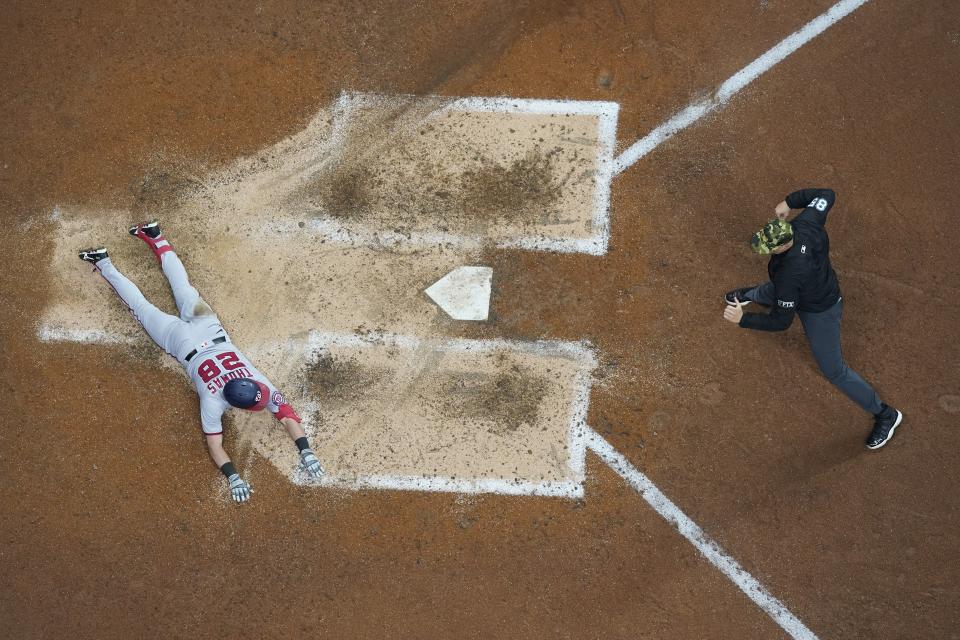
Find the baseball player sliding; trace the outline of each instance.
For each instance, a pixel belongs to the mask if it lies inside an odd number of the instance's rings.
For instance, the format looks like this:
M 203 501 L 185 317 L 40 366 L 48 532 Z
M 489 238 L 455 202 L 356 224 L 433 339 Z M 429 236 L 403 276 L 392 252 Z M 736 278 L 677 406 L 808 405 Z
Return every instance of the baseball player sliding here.
M 835 201 L 835 192 L 829 189 L 803 189 L 790 194 L 774 208 L 775 217 L 752 237 L 751 244 L 756 254 L 771 255 L 768 267 L 769 282 L 756 286 L 739 288 L 726 293 L 724 318 L 744 328 L 767 331 L 782 331 L 789 327 L 795 316 L 799 316 L 815 359 L 821 371 L 830 382 L 865 410 L 874 415 L 874 426 L 866 441 L 868 449 L 879 449 L 890 440 L 903 417 L 900 411 L 882 402 L 874 389 L 846 364 L 841 352 L 840 329 L 843 306 L 838 280 L 829 260 L 829 239 L 825 229 L 827 216 Z M 752 302 L 772 308 L 769 314 L 744 313 L 743 307 Z M 786 220 L 791 210 L 803 209 L 790 223 Z
M 81 259 L 92 264 L 114 289 L 154 342 L 179 361 L 194 384 L 200 399 L 201 424 L 210 456 L 228 481 L 233 499 L 239 503 L 247 501 L 253 492 L 248 483 L 241 478 L 223 447 L 221 415 L 232 407 L 253 411 L 268 410 L 284 427 L 299 449 L 302 467 L 315 478 L 324 474 L 320 462 L 310 447 L 299 416 L 272 384 L 231 341 L 214 312 L 190 283 L 182 263 L 163 234 L 157 221 L 131 226 L 129 233 L 145 242 L 154 253 L 171 287 L 180 317 L 165 313 L 146 300 L 141 291 L 114 266 L 105 248 L 83 250 L 78 254 Z

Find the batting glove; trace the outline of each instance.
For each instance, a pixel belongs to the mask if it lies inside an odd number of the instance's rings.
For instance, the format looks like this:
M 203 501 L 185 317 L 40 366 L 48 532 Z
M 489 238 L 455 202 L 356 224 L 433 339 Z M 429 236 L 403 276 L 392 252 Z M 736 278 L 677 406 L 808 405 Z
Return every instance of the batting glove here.
M 228 478 L 230 484 L 230 488 L 233 500 L 238 503 L 243 503 L 249 499 L 253 490 L 247 482 L 242 479 L 239 475 L 235 473 Z
M 301 462 L 302 467 L 314 478 L 319 478 L 323 475 L 324 471 L 318 459 L 312 450 L 313 449 L 306 448 L 300 452 Z

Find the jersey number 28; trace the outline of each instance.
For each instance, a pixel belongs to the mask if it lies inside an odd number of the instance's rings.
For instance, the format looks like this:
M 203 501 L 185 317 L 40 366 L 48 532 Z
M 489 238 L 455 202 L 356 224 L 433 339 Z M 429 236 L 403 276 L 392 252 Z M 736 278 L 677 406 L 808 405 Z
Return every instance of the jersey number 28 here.
M 205 384 L 222 373 L 220 366 L 222 366 L 223 370 L 230 371 L 246 366 L 243 362 L 239 360 L 235 352 L 224 352 L 215 356 L 215 359 L 219 361 L 219 365 L 212 359 L 208 359 L 202 362 L 198 368 L 198 373 Z

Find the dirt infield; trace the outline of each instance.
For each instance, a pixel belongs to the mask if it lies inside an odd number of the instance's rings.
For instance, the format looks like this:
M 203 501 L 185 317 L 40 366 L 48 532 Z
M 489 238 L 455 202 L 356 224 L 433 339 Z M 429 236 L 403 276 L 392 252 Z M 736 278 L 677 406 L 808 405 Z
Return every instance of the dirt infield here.
M 960 515 L 953 492 L 960 481 L 960 382 L 955 311 L 960 275 L 952 228 L 960 143 L 960 6 L 952 2 L 871 0 L 759 78 L 721 108 L 679 133 L 612 180 L 606 252 L 510 246 L 516 236 L 592 243 L 595 176 L 602 164 L 591 122 L 531 120 L 529 130 L 477 114 L 427 132 L 423 114 L 406 103 L 396 120 L 371 119 L 354 131 L 358 153 L 317 169 L 286 166 L 269 152 L 333 124 L 321 118 L 345 95 L 418 96 L 431 113 L 461 96 L 618 103 L 618 153 L 832 5 L 829 0 L 491 2 L 198 3 L 194 5 L 10 4 L 0 17 L 0 248 L 8 263 L 0 277 L 0 386 L 9 396 L 0 408 L 0 635 L 11 637 L 772 638 L 787 633 L 593 453 L 571 477 L 566 435 L 574 366 L 502 345 L 586 343 L 594 355 L 587 422 L 819 638 L 958 638 Z M 353 474 L 364 455 L 368 473 L 412 474 L 443 459 L 451 476 L 508 465 L 513 478 L 584 481 L 577 498 L 302 486 L 290 482 L 291 445 L 272 458 L 270 426 L 229 420 L 225 445 L 256 491 L 250 504 L 234 506 L 198 435 L 197 399 L 182 376 L 138 331 L 108 288 L 71 253 L 83 242 L 105 242 L 151 299 L 173 309 L 155 261 L 123 228 L 147 215 L 161 215 L 194 279 L 244 349 L 322 329 L 341 335 L 432 335 L 432 350 L 404 351 L 383 338 L 372 352 L 349 342 L 273 362 L 277 377 L 324 403 L 312 408 L 318 453 L 334 473 Z M 849 363 L 907 416 L 895 439 L 876 453 L 862 447 L 871 420 L 818 374 L 799 325 L 780 335 L 741 331 L 722 320 L 721 292 L 764 278 L 764 265 L 744 242 L 786 192 L 805 186 L 832 186 L 840 197 L 827 225 L 846 307 L 844 351 Z M 485 264 L 494 270 L 490 320 L 480 323 L 453 322 L 426 299 L 421 290 L 459 264 Z M 401 246 L 369 231 L 380 225 L 407 239 L 441 231 L 465 244 Z M 94 330 L 105 332 L 85 342 L 43 338 L 42 327 Z M 396 454 L 404 426 L 423 439 L 420 462 Z M 458 359 L 435 346 L 444 342 L 497 347 Z M 349 243 L 317 244 L 333 220 Z M 483 149 L 466 144 L 479 130 L 498 142 Z M 376 422 L 387 404 L 400 423 Z M 449 186 L 424 190 L 426 174 Z

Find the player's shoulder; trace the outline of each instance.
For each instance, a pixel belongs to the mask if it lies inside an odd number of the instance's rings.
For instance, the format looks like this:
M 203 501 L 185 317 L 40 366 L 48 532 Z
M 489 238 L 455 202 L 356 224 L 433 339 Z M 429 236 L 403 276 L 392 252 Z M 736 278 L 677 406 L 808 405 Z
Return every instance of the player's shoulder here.
M 199 394 L 201 416 L 206 420 L 207 418 L 217 419 L 231 407 L 219 392 L 207 393 Z

